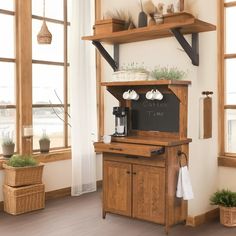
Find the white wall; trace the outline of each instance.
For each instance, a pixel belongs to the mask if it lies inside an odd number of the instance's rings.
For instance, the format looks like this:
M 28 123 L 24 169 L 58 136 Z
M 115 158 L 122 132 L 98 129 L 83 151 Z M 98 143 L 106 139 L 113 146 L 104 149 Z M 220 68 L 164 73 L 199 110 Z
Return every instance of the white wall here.
M 218 138 L 217 127 L 217 36 L 216 32 L 200 33 L 200 66 L 196 67 L 192 65 L 190 60 L 186 54 L 180 50 L 181 47 L 174 38 L 167 38 L 123 45 L 120 46 L 120 64 L 127 63 L 136 62 L 140 63 L 144 62 L 146 66 L 153 67 L 156 65 L 167 66 L 175 66 L 188 72 L 187 80 L 193 81 L 189 89 L 189 99 L 188 136 L 194 140 L 190 145 L 190 172 L 195 196 L 194 200 L 189 201 L 189 215 L 195 216 L 204 213 L 212 208 L 209 204 L 209 196 L 218 188 L 217 143 Z M 201 92 L 207 90 L 214 91 L 213 100 L 213 138 L 206 140 L 199 140 L 199 110 L 198 106 Z M 217 23 L 217 0 L 185 0 L 194 10 L 193 14 L 198 15 L 199 19 L 215 24 Z M 115 9 L 125 9 L 130 11 L 136 24 L 139 10 L 138 0 L 102 0 L 102 12 Z M 114 122 L 114 118 L 112 114 L 112 107 L 118 104 L 112 96 L 106 92 L 105 97 L 105 125 L 106 123 L 105 132 L 109 134 L 113 133 Z M 111 78 L 112 71 L 105 61 L 103 61 L 103 80 L 109 81 Z M 106 47 L 112 53 L 112 47 L 106 46 Z
M 71 160 L 64 160 L 66 161 L 62 161 L 47 163 L 45 164 L 43 174 L 43 182 L 45 185 L 45 190 L 46 192 L 64 188 L 71 187 Z M 0 202 L 3 201 L 2 184 L 3 186 L 4 176 L 4 172 L 2 169 L 0 172 Z

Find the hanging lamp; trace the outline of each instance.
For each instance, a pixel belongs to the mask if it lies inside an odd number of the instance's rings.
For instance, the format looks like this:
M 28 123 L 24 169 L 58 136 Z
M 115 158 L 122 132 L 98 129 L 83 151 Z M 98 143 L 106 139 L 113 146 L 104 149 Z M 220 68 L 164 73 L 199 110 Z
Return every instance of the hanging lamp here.
M 37 40 L 39 44 L 51 44 L 52 39 L 52 35 L 48 29 L 48 28 L 46 24 L 45 17 L 45 0 L 43 0 L 43 23 L 41 27 L 40 31 L 37 36 Z

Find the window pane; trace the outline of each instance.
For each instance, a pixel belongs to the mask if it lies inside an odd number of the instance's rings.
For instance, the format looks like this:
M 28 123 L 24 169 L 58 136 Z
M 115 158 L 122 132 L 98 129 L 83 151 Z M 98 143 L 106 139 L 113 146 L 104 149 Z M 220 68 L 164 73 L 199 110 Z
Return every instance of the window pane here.
M 10 15 L 8 15 L 0 14 L 0 24 L 1 34 L 0 53 L 0 57 L 15 58 L 15 45 L 14 47 L 15 38 L 14 34 L 15 32 L 14 27 L 15 29 L 14 22 L 15 17 Z
M 33 149 L 39 149 L 39 142 L 38 142 L 44 131 L 46 132 L 46 133 L 49 137 L 51 142 L 50 144 L 50 148 L 60 147 L 64 147 L 64 142 L 63 138 L 64 134 L 64 121 L 63 123 L 64 117 L 64 110 L 63 108 L 59 108 L 53 107 L 55 108 L 34 108 L 33 111 L 33 128 L 34 132 L 33 141 Z
M 58 24 L 47 22 L 47 24 L 48 28 L 52 35 L 52 43 L 50 44 L 38 44 L 37 39 L 37 34 L 38 34 L 40 30 L 42 25 L 42 21 L 33 19 L 32 22 L 32 46 L 33 50 L 32 55 L 33 53 L 33 59 L 40 60 L 54 61 L 59 62 L 63 62 L 64 60 L 64 27 L 62 24 Z
M 236 15 L 236 7 L 229 7 L 231 8 L 226 8 L 226 53 L 236 53 L 236 33 L 235 29 Z
M 2 137 L 8 133 L 9 133 L 10 137 L 11 137 L 12 135 L 15 142 L 16 126 L 16 110 L 14 109 L 0 109 L 0 143 L 2 143 Z M 0 153 L 2 153 L 2 148 L 0 144 Z
M 0 62 L 0 73 L 1 71 L 0 80 L 0 105 L 14 105 L 15 103 L 15 63 Z
M 0 0 L 0 9 L 8 10 L 13 11 L 14 11 L 15 8 L 14 4 L 15 0 Z
M 236 76 L 235 78 L 236 70 L 236 59 L 227 59 L 226 62 L 226 104 L 229 105 L 236 104 Z
M 71 22 L 72 18 L 72 0 L 67 0 L 67 7 L 68 11 L 67 15 L 68 13 L 67 17 L 67 21 L 70 22 Z
M 50 18 L 58 19 L 59 20 L 63 20 L 64 16 L 63 11 L 64 5 L 64 1 L 62 0 L 45 0 L 45 17 Z M 32 14 L 34 15 L 43 16 L 43 0 L 32 0 Z
M 227 110 L 226 113 L 226 152 L 232 153 L 236 153 L 236 110 Z
M 38 64 L 33 64 L 33 104 L 49 104 L 50 102 L 54 104 L 61 104 L 60 99 L 63 103 L 64 97 L 64 87 L 63 89 L 64 83 L 63 85 L 64 77 L 63 79 L 64 73 L 63 75 L 64 70 L 63 66 L 42 65 Z

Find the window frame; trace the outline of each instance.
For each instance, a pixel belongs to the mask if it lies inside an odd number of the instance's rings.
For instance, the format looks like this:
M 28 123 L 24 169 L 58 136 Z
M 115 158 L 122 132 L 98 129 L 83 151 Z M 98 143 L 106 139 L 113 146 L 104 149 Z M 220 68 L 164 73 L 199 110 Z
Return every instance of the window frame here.
M 226 111 L 231 109 L 236 110 L 236 104 L 232 105 L 226 104 L 226 64 L 226 60 L 231 59 L 236 59 L 236 53 L 226 53 L 226 49 L 225 30 L 226 29 L 225 24 L 225 12 L 226 8 L 232 7 L 236 7 L 236 1 L 225 3 L 224 0 L 218 0 L 218 13 L 219 17 L 218 28 L 218 53 L 219 57 L 218 62 L 218 67 L 219 83 L 218 81 L 219 98 L 218 102 L 219 106 L 219 157 L 220 155 L 219 165 L 236 166 L 236 153 L 231 153 L 226 151 L 226 122 L 225 124 L 226 118 Z M 225 159 L 230 157 L 230 161 Z M 231 161 L 233 158 L 233 164 Z

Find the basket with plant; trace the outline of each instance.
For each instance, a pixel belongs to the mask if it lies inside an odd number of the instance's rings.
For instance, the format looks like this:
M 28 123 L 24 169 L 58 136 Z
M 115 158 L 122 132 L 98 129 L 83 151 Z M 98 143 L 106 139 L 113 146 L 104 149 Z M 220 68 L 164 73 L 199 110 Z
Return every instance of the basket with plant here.
M 226 225 L 224 226 L 232 227 L 236 226 L 236 192 L 233 192 L 229 190 L 223 190 L 225 189 L 218 191 L 213 194 L 210 199 L 211 204 L 214 205 L 218 205 L 220 209 L 220 220 L 221 224 Z
M 5 184 L 12 187 L 22 186 L 36 184 L 42 183 L 42 174 L 44 165 L 40 163 L 37 162 L 32 156 L 20 155 L 13 155 L 7 162 L 3 164 L 3 168 L 5 169 Z

